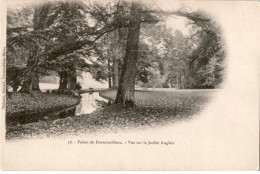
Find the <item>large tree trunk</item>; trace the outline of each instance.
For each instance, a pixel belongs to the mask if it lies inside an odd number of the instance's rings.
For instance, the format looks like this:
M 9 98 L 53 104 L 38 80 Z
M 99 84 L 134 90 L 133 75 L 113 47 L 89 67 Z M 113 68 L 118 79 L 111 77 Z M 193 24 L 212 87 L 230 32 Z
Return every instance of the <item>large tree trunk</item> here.
M 67 81 L 68 86 L 67 84 L 67 86 L 69 90 L 73 90 L 76 89 L 77 80 L 77 76 L 76 69 L 73 69 L 73 70 L 72 74 L 68 76 Z
M 60 72 L 59 76 L 60 74 L 60 79 L 59 90 L 62 90 L 67 89 L 68 81 L 68 76 L 67 72 L 63 71 L 61 72 Z
M 71 90 L 75 90 L 76 88 L 77 78 L 74 76 L 69 76 L 67 79 L 67 89 Z
M 27 78 L 23 83 L 22 87 L 20 91 L 20 92 L 31 93 L 32 89 L 32 78 Z
M 34 75 L 32 74 L 31 76 L 26 78 L 26 79 L 23 83 L 22 87 L 20 91 L 21 92 L 31 93 L 33 91 L 39 91 L 40 93 L 39 82 L 39 77 L 38 75 Z
M 113 71 L 112 69 L 113 73 L 112 77 L 113 83 L 113 88 L 117 89 L 119 85 L 119 63 L 122 57 L 123 57 L 123 53 L 122 40 L 124 40 L 123 35 L 119 33 L 121 32 L 119 30 L 115 30 L 114 37 L 115 40 L 114 41 L 116 44 L 114 48 L 112 48 L 114 53 L 113 58 Z
M 39 81 L 40 83 L 39 76 L 37 75 L 35 75 L 32 80 L 32 91 L 39 91 L 40 93 Z
M 118 71 L 119 66 L 118 63 L 119 65 L 119 60 L 118 59 L 114 57 L 113 60 L 113 88 L 118 88 L 118 83 L 119 79 L 118 81 L 119 73 L 119 69 Z
M 69 76 L 67 78 L 67 89 L 70 90 L 72 89 L 72 78 L 73 77 Z
M 13 92 L 17 92 L 20 85 L 20 80 L 16 78 L 15 80 L 14 78 L 14 80 L 11 86 L 12 86 L 13 90 Z
M 74 74 L 71 78 L 71 89 L 76 89 L 77 79 L 77 74 Z
M 133 1 L 131 12 L 134 17 L 133 17 L 129 27 L 128 28 L 128 32 L 126 50 L 123 67 L 122 66 L 122 71 L 119 83 L 119 87 L 118 89 L 116 98 L 115 103 L 119 103 L 126 107 L 129 107 L 134 106 L 134 95 L 135 83 L 136 71 L 136 67 L 138 52 L 138 48 L 140 31 L 140 27 L 141 23 L 139 10 L 138 6 L 139 5 L 134 2 Z
M 31 55 L 28 59 L 27 64 L 27 68 L 29 71 L 30 72 L 26 75 L 28 76 L 23 83 L 22 87 L 20 91 L 20 92 L 24 92 L 31 93 L 31 91 L 40 91 L 39 84 L 39 78 L 38 74 L 34 70 L 32 71 L 33 68 L 38 61 L 38 48 L 36 45 L 35 47 L 31 49 Z M 35 7 L 35 11 L 33 17 L 33 30 L 36 31 L 45 27 L 44 26 L 43 20 L 41 20 L 41 17 L 45 17 L 44 16 L 43 12 L 47 13 L 47 11 L 46 10 L 51 6 L 47 5 L 40 4 L 39 6 Z
M 19 87 L 19 85 L 16 84 L 12 85 L 13 91 L 13 92 L 17 92 Z
M 21 90 L 19 92 L 31 93 L 32 89 L 33 74 L 34 74 L 31 70 L 33 67 L 35 61 L 31 55 L 30 57 L 28 57 L 26 70 L 25 71 L 24 73 L 25 79 L 23 82 L 23 84 Z M 35 51 L 34 49 L 33 51 Z

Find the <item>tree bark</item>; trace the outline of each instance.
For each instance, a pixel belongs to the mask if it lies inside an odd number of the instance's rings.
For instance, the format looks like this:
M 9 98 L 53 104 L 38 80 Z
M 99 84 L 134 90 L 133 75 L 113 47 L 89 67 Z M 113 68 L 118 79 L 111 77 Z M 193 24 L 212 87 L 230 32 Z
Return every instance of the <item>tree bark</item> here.
M 60 79 L 59 90 L 62 90 L 67 89 L 68 81 L 68 76 L 67 72 L 63 71 L 61 72 L 60 73 Z
M 77 78 L 76 78 L 73 76 L 69 76 L 67 79 L 67 89 L 71 90 L 75 90 L 76 88 Z
M 22 87 L 20 91 L 20 92 L 31 93 L 32 89 L 32 78 L 27 78 L 23 83 Z
M 29 71 L 29 72 L 24 82 L 20 91 L 22 92 L 26 92 L 31 93 L 31 91 L 40 91 L 39 84 L 39 79 L 38 72 L 37 72 L 34 70 L 32 70 L 33 68 L 38 62 L 39 57 L 38 56 L 38 46 L 36 45 L 35 47 L 31 49 L 31 53 L 32 52 L 27 61 L 27 68 Z M 40 4 L 39 6 L 35 7 L 35 11 L 33 17 L 33 29 L 34 31 L 38 31 L 40 29 L 44 28 L 43 20 L 40 19 L 46 17 L 46 13 L 44 16 L 43 12 L 47 13 L 49 7 L 51 6 L 44 4 L 46 5 Z
M 32 82 L 33 78 L 32 78 L 34 73 L 32 72 L 31 71 L 32 68 L 34 64 L 34 60 L 32 56 L 30 56 L 27 61 L 27 65 L 25 75 L 24 74 L 25 78 L 25 81 L 24 79 L 23 84 L 21 90 L 19 92 L 31 93 L 32 89 Z
M 76 89 L 77 79 L 77 74 L 73 74 L 73 76 L 71 78 L 71 89 Z
M 122 57 L 123 57 L 123 53 L 122 40 L 124 40 L 123 35 L 119 33 L 121 32 L 119 30 L 115 30 L 114 35 L 114 40 L 115 38 L 114 42 L 116 43 L 114 48 L 113 49 L 113 73 L 112 77 L 113 83 L 113 88 L 117 89 L 119 85 L 119 63 Z
M 67 87 L 69 90 L 73 90 L 76 89 L 77 79 L 77 75 L 76 70 L 74 67 L 72 74 L 68 76 L 67 81 Z
M 118 63 L 119 65 L 119 60 L 118 59 L 114 57 L 113 60 L 113 88 L 118 88 L 118 83 L 119 79 L 118 81 L 119 77 L 118 79 L 119 75 L 119 72 L 118 67 L 119 69 Z
M 22 87 L 20 91 L 21 92 L 31 93 L 33 91 L 39 91 L 40 93 L 39 82 L 39 76 L 34 74 L 31 74 L 29 78 L 28 76 L 25 81 L 23 83 Z
M 39 77 L 40 76 L 36 75 L 32 78 L 32 91 L 39 91 L 40 93 L 39 81 L 40 83 Z
M 67 78 L 67 89 L 70 90 L 72 89 L 72 78 L 73 77 L 69 76 Z
M 13 92 L 17 92 L 17 91 L 19 87 L 19 85 L 14 84 L 13 86 L 12 84 Z
M 116 98 L 115 103 L 119 103 L 126 107 L 130 107 L 134 106 L 134 95 L 135 83 L 136 71 L 136 67 L 138 52 L 138 48 L 140 32 L 140 27 L 141 23 L 139 9 L 139 5 L 135 2 L 133 2 L 131 12 L 134 17 L 132 19 L 128 28 L 128 32 L 126 50 L 123 67 L 122 66 L 122 71 L 119 83 L 119 87 L 118 89 Z

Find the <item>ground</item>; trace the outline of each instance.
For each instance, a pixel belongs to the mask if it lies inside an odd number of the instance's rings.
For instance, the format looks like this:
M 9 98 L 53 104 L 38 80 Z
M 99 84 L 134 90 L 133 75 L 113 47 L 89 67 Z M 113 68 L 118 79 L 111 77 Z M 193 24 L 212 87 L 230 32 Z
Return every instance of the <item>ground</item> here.
M 149 127 L 154 127 L 168 125 L 174 122 L 186 119 L 190 119 L 195 114 L 199 112 L 205 105 L 209 101 L 210 97 L 213 92 L 209 91 L 196 91 L 153 91 L 143 92 L 139 91 L 135 92 L 136 107 L 126 109 L 118 105 L 113 104 L 106 107 L 93 113 L 79 116 L 73 116 L 61 119 L 41 121 L 27 124 L 12 126 L 7 127 L 7 133 L 6 135 L 7 139 L 28 138 L 36 137 L 40 138 L 49 137 L 55 137 L 63 135 L 75 135 L 99 132 L 116 132 L 126 130 L 139 128 L 143 129 Z M 101 96 L 114 100 L 116 95 L 116 90 L 108 90 L 100 93 Z
M 77 104 L 79 100 L 79 98 L 74 97 L 67 95 L 55 94 L 51 94 L 39 92 L 34 92 L 30 94 L 26 93 L 14 93 L 10 95 L 12 96 L 7 97 L 6 107 L 7 117 L 13 117 L 11 116 L 27 113 L 25 114 L 36 113 L 44 113 L 42 112 L 63 108 Z

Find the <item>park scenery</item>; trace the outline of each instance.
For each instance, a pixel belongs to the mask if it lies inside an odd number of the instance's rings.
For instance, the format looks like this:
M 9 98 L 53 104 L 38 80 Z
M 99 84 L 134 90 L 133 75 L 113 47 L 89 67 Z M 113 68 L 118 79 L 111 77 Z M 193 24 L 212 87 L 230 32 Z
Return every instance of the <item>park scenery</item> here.
M 160 4 L 156 0 L 152 3 L 144 1 L 123 1 L 119 0 L 109 1 L 60 1 L 28 2 L 9 3 L 7 10 L 6 55 L 6 139 L 56 138 L 68 135 L 73 136 L 97 133 L 116 132 L 146 129 L 150 128 L 154 129 L 164 126 L 174 126 L 184 121 L 191 121 L 195 119 L 207 104 L 223 86 L 225 65 L 225 48 L 220 27 L 213 17 L 202 10 L 186 6 L 168 8 L 167 4 Z

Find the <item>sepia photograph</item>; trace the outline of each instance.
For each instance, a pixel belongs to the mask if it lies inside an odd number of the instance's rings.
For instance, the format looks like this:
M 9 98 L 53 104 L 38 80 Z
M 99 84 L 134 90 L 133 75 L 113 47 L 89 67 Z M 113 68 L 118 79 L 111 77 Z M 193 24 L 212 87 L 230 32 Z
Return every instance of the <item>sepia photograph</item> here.
M 241 1 L 204 1 L 130 0 L 53 0 L 43 1 L 17 0 L 11 1 L 5 0 L 0 4 L 5 9 L 1 14 L 1 44 L 2 79 L 1 152 L 1 165 L 4 170 L 259 170 L 259 48 L 260 10 L 258 1 L 245 2 Z

